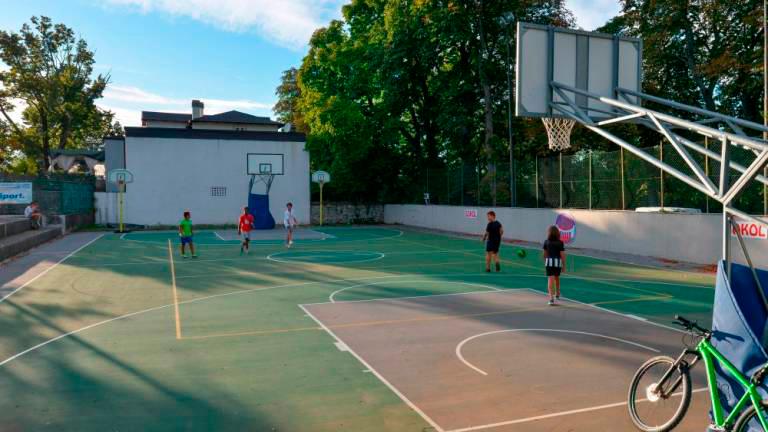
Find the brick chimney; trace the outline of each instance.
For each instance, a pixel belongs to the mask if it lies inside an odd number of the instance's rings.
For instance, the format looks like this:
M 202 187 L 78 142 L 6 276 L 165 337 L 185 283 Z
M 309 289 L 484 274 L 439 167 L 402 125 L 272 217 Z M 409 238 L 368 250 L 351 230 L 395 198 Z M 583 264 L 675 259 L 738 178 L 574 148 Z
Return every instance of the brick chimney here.
M 192 103 L 192 119 L 194 120 L 199 118 L 203 116 L 204 114 L 204 103 L 199 100 L 193 100 Z

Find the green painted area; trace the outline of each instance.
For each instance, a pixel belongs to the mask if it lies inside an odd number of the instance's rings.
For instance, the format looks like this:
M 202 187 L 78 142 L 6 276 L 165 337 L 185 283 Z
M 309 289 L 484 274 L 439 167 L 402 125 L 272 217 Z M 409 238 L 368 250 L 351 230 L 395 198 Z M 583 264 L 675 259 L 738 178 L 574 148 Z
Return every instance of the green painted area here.
M 430 426 L 352 356 L 335 348 L 333 339 L 297 306 L 308 303 L 390 298 L 520 288 L 547 289 L 539 251 L 528 250 L 525 258 L 518 258 L 517 247 L 502 246 L 502 272 L 485 274 L 481 241 L 380 227 L 321 229 L 334 237 L 320 241 L 298 241 L 291 250 L 276 242 L 260 244 L 242 257 L 236 242 L 223 242 L 210 231 L 197 232 L 198 260 L 180 260 L 174 232 L 107 234 L 0 304 L 0 412 L 4 413 L 0 430 L 153 431 L 183 430 L 288 431 L 428 431 Z M 667 324 L 676 312 L 709 324 L 715 282 L 712 275 L 640 267 L 573 255 L 563 282 L 563 296 Z M 168 240 L 172 241 L 182 340 L 176 339 Z M 40 344 L 45 344 L 11 360 L 6 360 Z M 73 334 L 48 343 L 69 331 Z

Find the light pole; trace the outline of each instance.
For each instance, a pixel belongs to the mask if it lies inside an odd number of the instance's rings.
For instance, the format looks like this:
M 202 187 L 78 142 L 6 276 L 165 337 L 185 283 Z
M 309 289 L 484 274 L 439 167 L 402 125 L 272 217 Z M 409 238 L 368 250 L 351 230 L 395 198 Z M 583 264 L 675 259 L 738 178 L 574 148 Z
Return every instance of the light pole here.
M 503 18 L 507 33 L 506 50 L 507 57 L 506 62 L 508 94 L 507 100 L 508 110 L 508 131 L 509 153 L 510 179 L 510 203 L 511 207 L 517 206 L 516 197 L 516 184 L 514 150 L 514 140 L 512 128 L 512 83 L 511 74 L 512 70 L 511 53 L 511 46 L 512 38 L 510 29 L 515 20 L 513 13 L 506 13 Z

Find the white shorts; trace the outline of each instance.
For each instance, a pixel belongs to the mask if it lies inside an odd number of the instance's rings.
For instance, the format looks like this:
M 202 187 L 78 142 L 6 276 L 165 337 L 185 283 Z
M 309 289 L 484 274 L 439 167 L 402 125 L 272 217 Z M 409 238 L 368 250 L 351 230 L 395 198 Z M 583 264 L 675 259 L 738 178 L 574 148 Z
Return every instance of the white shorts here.
M 251 235 L 250 231 L 241 231 L 241 236 L 243 240 L 249 240 L 251 239 Z
M 284 226 L 287 231 L 292 232 L 294 231 L 295 227 L 293 225 L 285 224 Z

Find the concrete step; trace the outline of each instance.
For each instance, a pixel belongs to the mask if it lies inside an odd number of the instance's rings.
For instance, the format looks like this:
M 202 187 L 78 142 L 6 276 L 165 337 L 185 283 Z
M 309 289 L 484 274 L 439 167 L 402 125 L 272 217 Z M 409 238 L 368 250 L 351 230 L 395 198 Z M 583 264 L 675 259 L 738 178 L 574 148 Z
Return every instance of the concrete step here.
M 28 219 L 27 219 L 22 216 L 0 216 L 0 239 L 2 239 L 27 231 L 31 230 L 31 225 Z
M 62 232 L 60 226 L 53 226 L 35 230 L 28 230 L 4 238 L 0 238 L 0 261 L 2 261 L 20 254 L 60 236 Z

